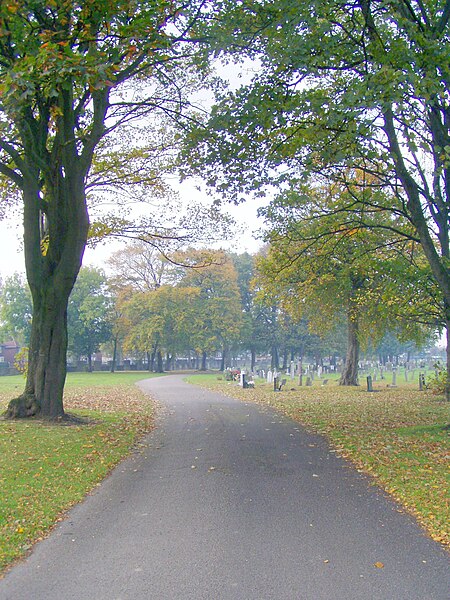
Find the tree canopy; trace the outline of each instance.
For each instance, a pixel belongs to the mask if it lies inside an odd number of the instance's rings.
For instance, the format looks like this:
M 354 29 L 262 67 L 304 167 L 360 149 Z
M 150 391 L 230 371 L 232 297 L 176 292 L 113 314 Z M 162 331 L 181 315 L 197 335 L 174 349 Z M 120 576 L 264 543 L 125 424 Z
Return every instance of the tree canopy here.
M 192 12 L 187 16 L 183 3 L 122 0 L 111 2 L 102 0 L 47 2 L 14 0 L 0 5 L 0 173 L 6 179 L 5 196 L 9 202 L 12 187 L 17 190 L 23 202 L 26 273 L 33 300 L 33 322 L 30 342 L 28 375 L 24 395 L 9 404 L 9 416 L 25 416 L 39 413 L 52 419 L 64 416 L 62 394 L 66 371 L 67 328 L 66 317 L 68 299 L 80 267 L 89 231 L 87 186 L 97 178 L 106 183 L 152 183 L 156 175 L 150 161 L 136 161 L 150 153 L 161 155 L 161 148 L 147 137 L 150 131 L 157 136 L 164 118 L 180 118 L 186 106 L 183 92 L 187 89 L 193 50 L 196 44 L 191 32 L 202 3 L 188 3 Z M 135 143 L 131 146 L 117 139 L 120 129 Z M 140 136 L 132 126 L 138 119 L 144 126 Z
M 251 82 L 228 94 L 222 94 L 203 128 L 195 127 L 191 135 L 187 156 L 196 172 L 205 173 L 212 185 L 236 201 L 251 192 L 262 193 L 265 185 L 296 189 L 307 179 L 313 184 L 332 181 L 346 185 L 358 171 L 362 175 L 356 197 L 349 195 L 347 210 L 351 210 L 355 202 L 367 207 L 359 226 L 376 227 L 372 217 L 381 211 L 393 216 L 400 215 L 413 226 L 408 235 L 420 243 L 443 298 L 447 331 L 450 327 L 449 226 L 450 194 L 450 169 L 449 104 L 450 99 L 449 42 L 450 3 L 446 0 L 428 3 L 399 0 L 350 3 L 344 0 L 295 4 L 286 0 L 268 1 L 244 0 L 238 3 L 224 1 L 217 5 L 218 18 L 209 22 L 208 33 L 215 38 L 214 53 L 239 61 L 245 56 L 255 60 L 255 73 Z M 389 194 L 373 195 L 374 188 L 388 190 Z

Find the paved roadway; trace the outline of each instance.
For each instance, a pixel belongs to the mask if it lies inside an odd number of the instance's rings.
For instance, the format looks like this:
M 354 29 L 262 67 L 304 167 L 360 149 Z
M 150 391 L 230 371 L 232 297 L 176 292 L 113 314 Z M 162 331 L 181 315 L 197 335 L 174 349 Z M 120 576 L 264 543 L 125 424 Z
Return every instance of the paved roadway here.
M 450 600 L 450 566 L 448 555 L 386 497 L 328 449 L 322 438 L 306 433 L 300 426 L 268 409 L 234 400 L 184 383 L 179 375 L 142 381 L 141 387 L 163 404 L 157 430 L 148 437 L 147 446 L 119 466 L 97 490 L 73 510 L 48 539 L 38 544 L 29 558 L 14 568 L 0 583 L 1 600 L 373 600 Z

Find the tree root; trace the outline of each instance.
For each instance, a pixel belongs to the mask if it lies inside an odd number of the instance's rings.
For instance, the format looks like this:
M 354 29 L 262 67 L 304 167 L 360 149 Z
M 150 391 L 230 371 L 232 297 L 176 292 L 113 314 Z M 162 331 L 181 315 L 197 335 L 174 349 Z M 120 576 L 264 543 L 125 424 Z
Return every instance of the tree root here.
M 24 394 L 12 400 L 11 400 L 4 414 L 5 418 L 9 419 L 30 418 L 39 415 L 40 411 L 40 406 L 33 394 Z

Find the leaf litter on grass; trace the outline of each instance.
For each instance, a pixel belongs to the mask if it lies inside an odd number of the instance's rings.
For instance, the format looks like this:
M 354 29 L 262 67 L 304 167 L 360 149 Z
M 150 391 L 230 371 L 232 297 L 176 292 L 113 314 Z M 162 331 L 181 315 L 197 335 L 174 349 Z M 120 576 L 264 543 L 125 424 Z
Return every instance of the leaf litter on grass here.
M 131 384 L 100 388 L 76 387 L 66 390 L 65 399 L 65 410 L 87 418 L 89 422 L 84 425 L 73 421 L 70 427 L 63 427 L 36 420 L 0 421 L 0 571 L 29 550 L 33 543 L 45 536 L 56 522 L 61 519 L 61 514 L 85 496 L 135 445 L 145 432 L 149 432 L 153 425 L 152 401 Z M 8 403 L 8 393 L 1 393 L 0 398 L 0 409 Z

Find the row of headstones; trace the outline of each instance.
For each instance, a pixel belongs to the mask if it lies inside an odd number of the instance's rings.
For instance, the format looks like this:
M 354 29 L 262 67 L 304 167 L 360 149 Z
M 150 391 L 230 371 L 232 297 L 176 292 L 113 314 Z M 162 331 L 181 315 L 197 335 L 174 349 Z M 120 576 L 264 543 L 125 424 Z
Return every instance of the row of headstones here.
M 270 368 L 266 373 L 264 369 L 262 369 L 258 372 L 258 376 L 266 380 L 267 384 L 272 384 L 275 379 L 279 379 L 282 373 L 278 372 L 275 368 L 273 371 Z M 306 385 L 311 386 L 314 379 L 314 371 L 308 369 L 307 367 L 303 373 L 306 377 Z M 294 380 L 296 375 L 297 370 L 292 362 L 290 369 L 286 370 L 286 375 L 290 376 L 291 380 Z M 322 373 L 321 370 L 317 373 L 320 379 Z
M 425 374 L 420 372 L 419 377 L 419 390 L 422 391 L 426 389 Z M 367 383 L 367 391 L 371 392 L 375 390 L 373 390 L 373 384 L 376 380 L 369 374 L 366 379 Z M 392 375 L 392 383 L 388 387 L 396 387 L 396 372 L 394 371 Z M 405 380 L 408 381 L 408 380 L 405 376 Z
M 268 384 L 272 384 L 274 380 L 279 378 L 280 374 L 276 369 L 272 371 L 269 369 L 266 374 L 264 370 L 259 371 L 259 376 L 267 381 Z M 373 375 L 369 375 L 367 378 L 368 390 L 372 392 L 372 384 L 378 381 L 378 373 L 376 369 Z M 307 369 L 305 374 L 306 378 L 305 386 L 312 386 L 314 379 L 314 372 Z M 405 382 L 414 381 L 415 377 L 415 371 L 411 371 L 405 370 Z M 396 387 L 397 383 L 397 373 L 396 369 L 392 369 L 392 379 L 390 387 Z M 421 372 L 419 375 L 419 385 L 420 389 L 425 389 L 425 375 Z M 295 370 L 293 369 L 291 363 L 291 369 L 285 373 L 291 376 L 291 380 L 293 380 L 295 376 Z M 380 375 L 381 381 L 385 379 L 382 369 Z M 324 379 L 321 384 L 325 386 L 328 380 Z M 241 385 L 243 385 L 242 375 L 246 375 L 244 371 L 241 375 Z M 300 386 L 302 383 L 302 376 L 300 376 L 299 381 Z

